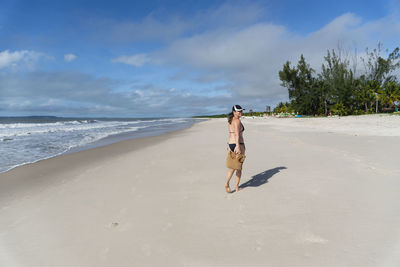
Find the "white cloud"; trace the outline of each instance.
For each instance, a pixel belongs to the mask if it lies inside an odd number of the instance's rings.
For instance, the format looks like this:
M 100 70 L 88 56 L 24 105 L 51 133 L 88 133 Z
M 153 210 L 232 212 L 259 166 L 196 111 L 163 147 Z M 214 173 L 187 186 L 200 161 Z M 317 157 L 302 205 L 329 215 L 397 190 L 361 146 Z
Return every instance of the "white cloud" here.
M 28 51 L 21 51 L 11 52 L 10 54 L 9 50 L 4 50 L 6 51 L 0 52 L 0 68 L 7 67 L 12 65 L 21 60 Z
M 77 57 L 76 55 L 72 54 L 66 54 L 64 55 L 64 59 L 66 62 L 70 62 L 76 59 Z
M 314 69 L 319 70 L 328 49 L 338 49 L 338 45 L 345 50 L 352 50 L 356 47 L 358 51 L 364 51 L 366 47 L 376 47 L 378 41 L 382 41 L 386 47 L 395 44 L 400 32 L 400 21 L 392 18 L 385 18 L 375 21 L 363 22 L 361 18 L 353 14 L 349 13 L 338 17 L 319 30 L 304 36 L 298 35 L 283 26 L 269 23 L 258 23 L 242 28 L 220 28 L 185 38 L 176 39 L 165 48 L 154 52 L 149 55 L 154 62 L 159 62 L 167 66 L 177 66 L 188 72 L 197 73 L 199 79 L 213 77 L 214 81 L 223 81 L 227 84 L 224 88 L 243 98 L 259 98 L 265 101 L 274 99 L 287 100 L 287 89 L 281 87 L 278 74 L 287 59 L 296 65 L 302 53 L 306 60 Z
M 191 95 L 186 90 L 178 89 L 162 88 L 149 84 L 138 84 L 134 82 L 124 82 L 103 78 L 97 78 L 87 74 L 66 72 L 40 72 L 14 73 L 8 74 L 0 72 L 0 114 L 51 114 L 63 116 L 71 116 L 85 114 L 99 116 L 148 116 L 152 117 L 165 116 L 187 116 L 215 112 L 215 110 L 224 110 L 230 106 L 231 98 L 224 96 L 217 96 L 211 97 L 195 95 Z M 115 90 L 120 86 L 124 86 L 125 90 Z
M 187 81 L 197 85 L 204 84 L 203 89 L 191 90 L 195 97 L 202 95 L 208 96 L 225 94 L 229 99 L 255 109 L 264 109 L 266 105 L 274 105 L 281 101 L 286 101 L 288 97 L 287 89 L 280 86 L 279 73 L 284 63 L 288 60 L 295 66 L 302 53 L 308 62 L 318 73 L 328 49 L 343 49 L 343 53 L 352 53 L 356 48 L 360 57 L 363 53 L 366 47 L 374 48 L 380 40 L 384 46 L 393 49 L 393 45 L 399 45 L 396 38 L 400 33 L 400 19 L 389 16 L 373 21 L 363 21 L 361 17 L 351 13 L 344 14 L 334 19 L 328 24 L 316 31 L 305 35 L 300 35 L 281 25 L 263 22 L 251 23 L 251 18 L 239 28 L 234 22 L 236 17 L 229 14 L 238 14 L 237 9 L 229 10 L 226 6 L 208 14 L 197 14 L 193 21 L 201 20 L 201 16 L 216 22 L 218 13 L 233 19 L 230 23 L 216 23 L 215 27 L 205 29 L 199 33 L 181 37 L 176 37 L 168 42 L 164 47 L 147 54 L 126 55 L 113 59 L 112 62 L 118 62 L 139 67 L 145 64 L 156 64 L 177 69 L 177 74 L 171 76 L 171 80 L 178 83 Z M 246 21 L 247 16 L 255 11 L 251 10 L 237 20 Z M 144 92 L 138 90 L 138 95 L 144 98 Z M 359 60 L 358 70 L 364 69 Z M 146 94 L 148 102 L 153 96 Z
M 91 39 L 99 40 L 114 43 L 147 42 L 149 41 L 170 42 L 180 37 L 207 29 L 223 28 L 230 27 L 237 27 L 241 28 L 255 23 L 262 18 L 265 19 L 266 10 L 262 6 L 248 2 L 246 3 L 227 3 L 207 9 L 202 10 L 196 9 L 195 13 L 188 12 L 185 14 L 175 14 L 171 12 L 166 17 L 162 10 L 154 10 L 141 21 L 118 21 L 109 19 L 87 18 L 84 23 L 83 27 L 87 28 Z
M 31 68 L 37 61 L 40 57 L 44 56 L 44 54 L 38 52 L 25 50 L 10 52 L 9 50 L 5 50 L 5 51 L 0 52 L 0 68 L 14 68 L 18 66 L 19 64 L 23 64 L 26 66 Z
M 112 59 L 111 61 L 114 62 L 122 63 L 135 66 L 138 67 L 140 67 L 147 63 L 151 61 L 151 59 L 145 54 L 136 54 L 134 55 L 128 56 L 124 55 L 117 58 Z

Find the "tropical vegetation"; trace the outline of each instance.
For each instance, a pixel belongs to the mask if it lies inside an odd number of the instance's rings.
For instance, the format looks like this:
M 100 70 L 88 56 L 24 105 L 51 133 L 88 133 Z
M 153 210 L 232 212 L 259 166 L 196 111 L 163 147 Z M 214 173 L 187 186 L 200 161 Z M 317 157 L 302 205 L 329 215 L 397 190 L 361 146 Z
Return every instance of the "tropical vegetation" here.
M 385 57 L 381 56 L 382 52 L 382 45 L 379 43 L 377 48 L 372 50 L 366 49 L 365 55 L 360 57 L 356 56 L 349 57 L 349 53 L 344 53 L 343 50 L 328 50 L 319 74 L 309 66 L 302 54 L 296 66 L 292 66 L 288 60 L 283 66 L 283 70 L 279 71 L 279 76 L 282 86 L 288 88 L 289 98 L 290 102 L 281 103 L 274 109 L 274 113 L 294 113 L 310 115 L 348 115 L 397 111 L 400 99 L 400 84 L 398 78 L 395 74 L 400 65 L 400 52 L 398 47 Z M 362 63 L 364 70 L 358 70 L 359 63 Z

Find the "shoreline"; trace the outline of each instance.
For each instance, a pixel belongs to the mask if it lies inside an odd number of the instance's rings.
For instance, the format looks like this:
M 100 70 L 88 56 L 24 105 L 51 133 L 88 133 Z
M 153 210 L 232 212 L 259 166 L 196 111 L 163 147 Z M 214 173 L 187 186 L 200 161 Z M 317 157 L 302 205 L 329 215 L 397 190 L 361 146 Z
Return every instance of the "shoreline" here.
M 96 164 L 114 157 L 118 157 L 131 152 L 138 151 L 148 146 L 155 145 L 171 137 L 191 128 L 202 121 L 194 123 L 189 127 L 159 134 L 142 137 L 135 137 L 124 140 L 121 140 L 107 144 L 93 147 L 88 146 L 86 149 L 75 151 L 71 150 L 55 156 L 29 163 L 22 164 L 4 172 L 0 173 L 0 200 L 14 191 L 13 188 L 20 188 L 22 183 L 27 191 L 30 186 L 40 186 L 41 183 L 53 183 L 60 182 L 61 179 L 49 181 L 44 178 L 59 173 L 69 173 L 76 176 L 77 171 L 90 166 L 92 164 Z M 26 178 L 28 172 L 30 176 L 35 176 L 39 178 L 33 181 Z M 84 159 L 86 163 L 84 167 L 79 165 Z M 39 182 L 38 180 L 44 180 Z
M 125 141 L 107 146 L 47 160 L 22 169 L 21 173 L 16 172 L 7 189 L 0 183 L 0 266 L 113 266 L 117 265 L 160 266 L 328 266 L 395 266 L 399 264 L 400 233 L 397 229 L 400 222 L 399 176 L 400 172 L 395 154 L 400 148 L 400 137 L 364 136 L 316 131 L 300 132 L 295 128 L 278 128 L 267 120 L 244 119 L 247 156 L 244 167 L 240 193 L 226 194 L 224 188 L 226 170 L 225 166 L 227 133 L 226 119 L 215 119 L 197 123 L 190 128 L 160 136 Z
M 87 144 L 83 145 L 79 145 L 71 148 L 63 152 L 39 159 L 29 162 L 21 163 L 10 168 L 6 170 L 0 172 L 0 175 L 8 172 L 16 168 L 27 165 L 36 163 L 45 160 L 61 156 L 75 153 L 87 150 L 105 146 L 124 141 L 132 140 L 132 139 L 149 137 L 162 135 L 189 128 L 195 124 L 206 119 L 192 119 L 195 121 L 189 126 L 181 126 L 171 129 L 167 129 L 151 131 L 146 130 L 142 131 L 122 132 L 124 133 L 113 134 Z

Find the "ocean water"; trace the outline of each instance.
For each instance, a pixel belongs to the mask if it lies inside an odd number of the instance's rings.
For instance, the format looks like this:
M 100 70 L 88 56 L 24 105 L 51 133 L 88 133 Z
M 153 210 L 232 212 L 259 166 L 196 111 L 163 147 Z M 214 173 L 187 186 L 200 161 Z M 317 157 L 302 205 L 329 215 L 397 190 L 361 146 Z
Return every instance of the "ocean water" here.
M 177 130 L 187 128 L 194 124 L 199 119 L 185 118 L 166 118 L 144 119 L 124 119 L 78 118 L 40 117 L 0 117 L 0 173 L 11 169 L 18 166 L 34 162 L 59 155 L 105 145 L 133 138 L 158 135 Z

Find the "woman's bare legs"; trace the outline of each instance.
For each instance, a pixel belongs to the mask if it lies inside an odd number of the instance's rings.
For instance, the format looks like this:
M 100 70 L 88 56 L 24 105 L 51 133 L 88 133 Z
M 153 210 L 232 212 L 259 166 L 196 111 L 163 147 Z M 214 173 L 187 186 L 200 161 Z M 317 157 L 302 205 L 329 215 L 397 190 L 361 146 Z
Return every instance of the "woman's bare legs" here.
M 241 180 L 242 171 L 240 170 L 236 170 L 236 192 L 237 192 L 242 189 L 239 188 L 240 178 Z
M 227 193 L 231 193 L 231 191 L 229 185 L 230 180 L 235 170 L 233 169 L 228 169 L 226 182 L 225 185 L 225 189 Z
M 229 185 L 230 180 L 232 176 L 235 171 L 235 169 L 228 169 L 227 177 L 225 185 L 225 189 L 227 193 L 231 193 L 231 191 Z M 236 192 L 238 192 L 240 190 L 239 185 L 242 173 L 242 171 L 240 170 L 236 170 L 236 185 L 235 183 L 236 188 Z M 245 146 L 241 144 L 240 146 L 242 155 L 243 154 L 245 154 Z
M 234 172 L 236 171 L 236 180 L 235 182 L 236 192 L 240 190 L 239 185 L 242 173 L 242 171 L 240 170 L 228 169 L 227 177 L 225 185 L 225 189 L 227 193 L 231 193 L 231 191 L 229 185 L 231 178 Z
M 237 192 L 242 189 L 239 186 L 240 181 L 242 174 L 242 170 L 236 170 L 236 192 Z M 242 144 L 240 144 L 241 152 L 244 156 L 245 155 L 245 151 L 246 149 L 244 145 Z

